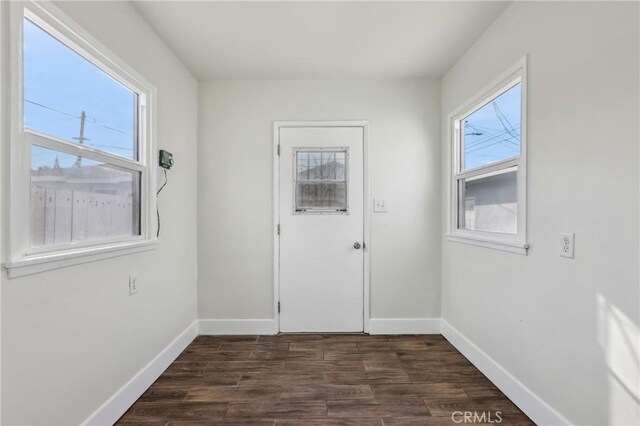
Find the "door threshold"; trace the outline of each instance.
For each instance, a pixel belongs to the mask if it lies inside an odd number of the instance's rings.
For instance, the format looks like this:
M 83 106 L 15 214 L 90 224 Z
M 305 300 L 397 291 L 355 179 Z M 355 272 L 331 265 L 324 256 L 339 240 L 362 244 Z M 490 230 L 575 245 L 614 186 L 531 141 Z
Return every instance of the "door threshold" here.
M 324 335 L 328 334 L 335 335 L 369 335 L 369 333 L 362 332 L 327 332 L 319 331 L 315 332 L 278 332 L 277 335 L 315 335 L 322 334 Z

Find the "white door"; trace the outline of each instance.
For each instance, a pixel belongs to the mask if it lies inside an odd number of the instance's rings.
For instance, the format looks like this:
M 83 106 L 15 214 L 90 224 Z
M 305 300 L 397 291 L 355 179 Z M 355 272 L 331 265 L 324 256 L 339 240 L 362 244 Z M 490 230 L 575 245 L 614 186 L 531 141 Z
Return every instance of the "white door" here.
M 285 332 L 363 332 L 364 252 L 363 242 L 364 228 L 363 200 L 364 194 L 364 127 L 279 127 L 280 154 L 279 159 L 280 287 L 280 331 Z

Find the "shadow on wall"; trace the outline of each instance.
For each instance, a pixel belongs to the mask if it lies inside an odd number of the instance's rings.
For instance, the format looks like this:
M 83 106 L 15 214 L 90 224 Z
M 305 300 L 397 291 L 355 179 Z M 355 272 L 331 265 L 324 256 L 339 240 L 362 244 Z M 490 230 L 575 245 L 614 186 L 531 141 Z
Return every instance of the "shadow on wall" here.
M 609 424 L 638 424 L 640 409 L 640 333 L 638 325 L 602 295 L 597 294 L 598 342 L 603 350 L 608 373 L 607 379 L 609 387 Z

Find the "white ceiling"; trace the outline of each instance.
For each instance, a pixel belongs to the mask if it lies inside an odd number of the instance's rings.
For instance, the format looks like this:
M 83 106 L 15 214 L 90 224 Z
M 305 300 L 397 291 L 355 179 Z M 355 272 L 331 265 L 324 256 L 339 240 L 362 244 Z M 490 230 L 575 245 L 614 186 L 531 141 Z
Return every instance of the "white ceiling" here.
M 510 3 L 482 1 L 418 2 L 269 2 L 137 1 L 133 4 L 198 79 L 324 79 L 441 77 Z

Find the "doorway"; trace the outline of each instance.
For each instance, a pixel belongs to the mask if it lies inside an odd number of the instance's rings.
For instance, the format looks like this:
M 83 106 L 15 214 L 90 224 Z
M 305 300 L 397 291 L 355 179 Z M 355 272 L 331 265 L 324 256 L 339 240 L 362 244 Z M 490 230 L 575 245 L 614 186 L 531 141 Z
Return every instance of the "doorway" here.
M 275 250 L 276 301 L 279 314 L 279 331 L 284 332 L 366 332 L 368 313 L 368 227 L 368 182 L 366 178 L 366 150 L 367 128 L 366 122 L 289 122 L 274 124 L 274 139 L 277 154 L 274 165 L 276 194 L 275 198 L 276 238 Z

